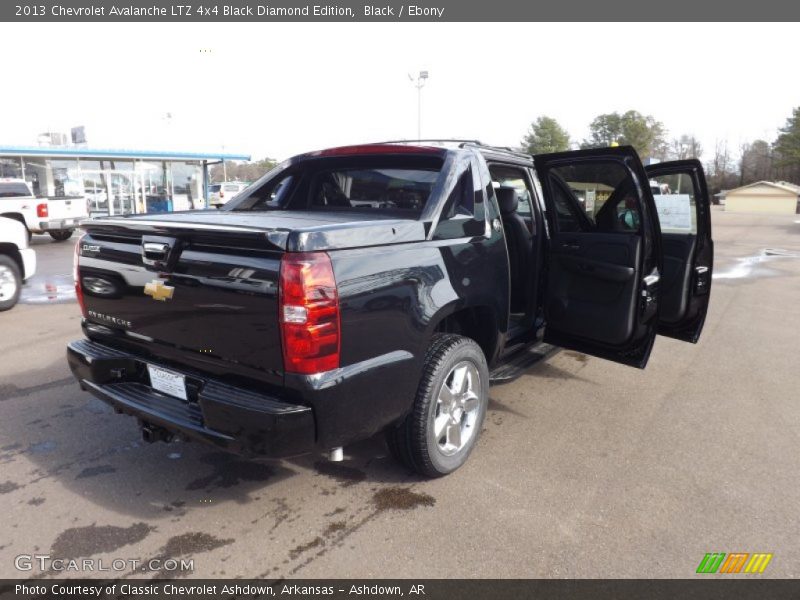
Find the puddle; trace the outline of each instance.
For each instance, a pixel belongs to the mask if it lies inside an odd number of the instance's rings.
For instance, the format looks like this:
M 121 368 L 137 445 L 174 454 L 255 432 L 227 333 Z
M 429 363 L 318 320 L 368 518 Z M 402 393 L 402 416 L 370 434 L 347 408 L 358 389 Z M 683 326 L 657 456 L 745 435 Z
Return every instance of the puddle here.
M 60 533 L 52 545 L 51 554 L 57 557 L 67 559 L 85 557 L 96 554 L 114 551 L 126 545 L 135 544 L 142 541 L 154 528 L 142 522 L 137 522 L 126 528 L 114 526 L 99 526 L 93 525 L 85 527 L 71 528 Z
M 177 536 L 171 537 L 161 549 L 161 555 L 170 558 L 189 555 L 211 551 L 234 542 L 234 539 L 220 539 L 210 534 L 202 532 L 188 532 Z
M 83 469 L 76 477 L 76 479 L 89 478 L 94 477 L 105 474 L 115 473 L 117 469 L 109 465 L 101 465 L 96 467 L 91 467 Z
M 76 297 L 73 279 L 71 275 L 58 275 L 38 276 L 34 275 L 22 288 L 20 299 L 20 303 L 29 304 L 40 304 L 63 303 L 76 302 Z
M 32 454 L 42 454 L 52 452 L 56 447 L 56 442 L 50 440 L 47 440 L 40 442 L 29 445 L 28 452 Z
M 325 544 L 324 540 L 320 537 L 318 535 L 315 539 L 307 543 L 299 545 L 293 549 L 289 553 L 290 560 L 294 560 L 307 551 Z
M 790 258 L 800 258 L 800 253 L 780 249 L 770 248 L 765 248 L 758 254 L 753 256 L 737 259 L 736 264 L 724 270 L 720 270 L 716 272 L 712 276 L 714 280 L 721 279 L 737 279 L 766 276 L 770 276 L 778 274 L 773 270 L 769 269 L 767 265 L 778 260 Z
M 373 501 L 378 511 L 393 510 L 408 510 L 416 508 L 420 506 L 434 506 L 436 502 L 435 498 L 426 493 L 418 493 L 413 491 L 408 488 L 397 487 L 383 488 L 373 495 Z
M 4 494 L 9 493 L 21 488 L 17 483 L 8 480 L 3 483 L 0 483 L 0 494 Z

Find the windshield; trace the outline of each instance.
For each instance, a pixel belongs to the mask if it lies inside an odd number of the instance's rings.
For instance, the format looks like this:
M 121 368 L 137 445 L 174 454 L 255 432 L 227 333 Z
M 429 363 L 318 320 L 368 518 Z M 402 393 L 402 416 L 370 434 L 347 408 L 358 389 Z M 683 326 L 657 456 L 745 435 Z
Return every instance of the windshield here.
M 21 183 L 7 183 L 0 182 L 0 198 L 30 196 L 31 192 L 25 184 Z
M 397 216 L 415 218 L 420 215 L 439 176 L 442 162 L 438 156 L 366 157 L 309 160 L 287 168 L 250 192 L 245 191 L 233 206 L 232 210 L 268 210 L 272 209 L 318 211 L 360 211 L 397 213 Z

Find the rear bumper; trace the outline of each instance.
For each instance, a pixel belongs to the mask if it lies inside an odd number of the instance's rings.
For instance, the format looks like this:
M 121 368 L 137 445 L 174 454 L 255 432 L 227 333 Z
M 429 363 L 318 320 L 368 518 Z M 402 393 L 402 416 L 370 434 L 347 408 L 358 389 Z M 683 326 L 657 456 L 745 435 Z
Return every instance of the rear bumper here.
M 231 452 L 248 456 L 261 456 L 279 458 L 307 453 L 314 449 L 315 437 L 314 417 L 311 408 L 282 402 L 274 398 L 168 367 L 168 369 L 185 374 L 188 402 L 156 391 L 150 385 L 146 359 L 85 339 L 69 343 L 67 350 L 68 363 L 75 377 L 85 389 L 120 412 L 134 416 L 145 424 L 154 425 L 188 437 L 209 443 Z
M 76 229 L 79 225 L 82 219 L 78 218 L 68 218 L 66 219 L 56 219 L 44 221 L 45 220 L 37 222 L 38 229 L 33 230 L 40 233 L 51 231 L 54 231 L 70 229 Z

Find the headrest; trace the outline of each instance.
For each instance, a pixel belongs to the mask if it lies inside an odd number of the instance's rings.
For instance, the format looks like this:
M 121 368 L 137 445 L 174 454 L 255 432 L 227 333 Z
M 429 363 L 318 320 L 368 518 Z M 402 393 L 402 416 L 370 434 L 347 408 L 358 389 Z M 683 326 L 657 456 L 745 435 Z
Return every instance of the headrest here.
M 516 189 L 512 187 L 502 186 L 495 189 L 501 215 L 508 215 L 513 213 L 517 210 L 518 202 L 518 197 Z

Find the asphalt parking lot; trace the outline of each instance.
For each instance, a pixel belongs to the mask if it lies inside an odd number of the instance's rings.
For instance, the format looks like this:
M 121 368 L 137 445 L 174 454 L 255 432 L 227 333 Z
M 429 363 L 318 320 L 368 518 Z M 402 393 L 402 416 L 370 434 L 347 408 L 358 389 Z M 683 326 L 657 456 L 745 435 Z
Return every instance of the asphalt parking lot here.
M 391 461 L 380 438 L 345 449 L 347 461 L 332 464 L 319 457 L 267 463 L 246 462 L 198 444 L 144 444 L 133 418 L 119 416 L 76 386 L 64 359 L 65 343 L 80 336 L 78 309 L 71 288 L 72 242 L 53 243 L 49 237 L 35 236 L 40 273 L 25 291 L 24 302 L 0 318 L 0 578 L 41 575 L 38 569 L 18 572 L 14 557 L 39 553 L 64 558 L 144 560 L 155 557 L 193 558 L 195 570 L 187 577 L 691 577 L 706 552 L 769 552 L 775 555 L 762 577 L 797 577 L 800 492 L 800 367 L 800 216 L 737 215 L 714 210 L 713 221 L 716 257 L 711 306 L 701 342 L 695 346 L 660 337 L 646 370 L 639 371 L 566 350 L 535 366 L 515 382 L 492 388 L 490 410 L 480 443 L 465 467 L 447 478 L 424 482 Z M 117 575 L 154 576 L 126 571 Z

